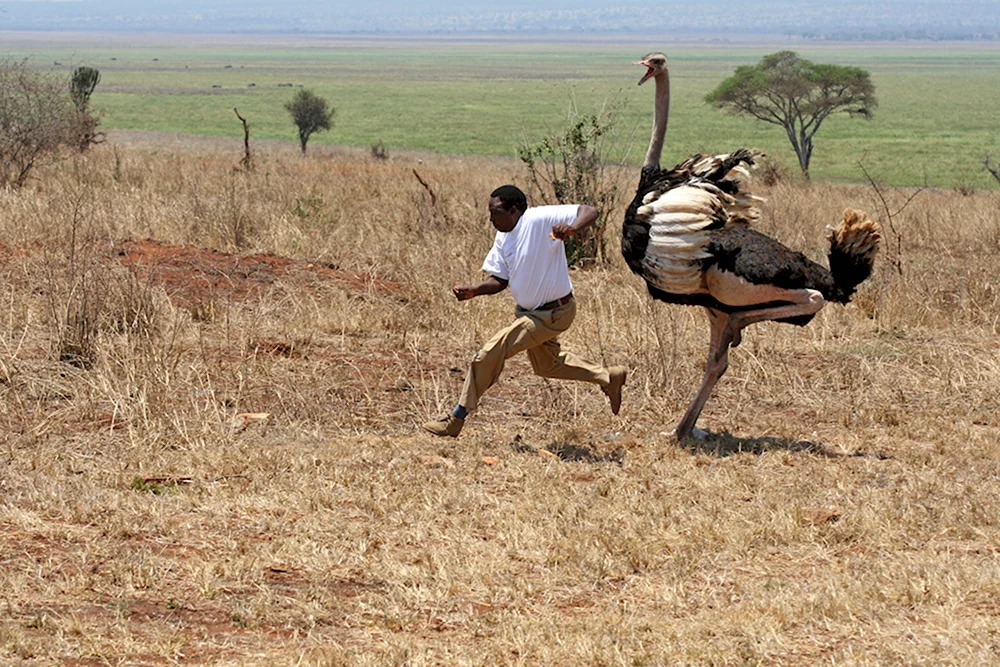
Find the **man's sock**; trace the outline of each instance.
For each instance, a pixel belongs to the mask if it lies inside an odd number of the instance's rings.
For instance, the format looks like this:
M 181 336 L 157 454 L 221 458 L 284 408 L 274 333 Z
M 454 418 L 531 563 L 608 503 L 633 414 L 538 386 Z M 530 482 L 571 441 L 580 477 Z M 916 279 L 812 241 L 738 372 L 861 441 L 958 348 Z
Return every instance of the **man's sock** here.
M 460 405 L 456 405 L 452 412 L 453 415 L 457 418 L 463 420 L 467 417 L 468 413 L 465 407 Z

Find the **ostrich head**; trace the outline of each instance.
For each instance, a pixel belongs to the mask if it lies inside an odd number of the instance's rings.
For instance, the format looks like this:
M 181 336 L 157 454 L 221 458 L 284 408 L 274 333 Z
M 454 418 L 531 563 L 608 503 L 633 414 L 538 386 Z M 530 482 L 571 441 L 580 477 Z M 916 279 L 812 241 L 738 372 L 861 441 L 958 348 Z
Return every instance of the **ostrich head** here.
M 656 87 L 654 106 L 653 128 L 650 143 L 644 164 L 640 181 L 640 185 L 644 184 L 646 180 L 658 171 L 668 120 L 670 100 L 670 88 L 667 58 L 663 53 L 655 52 L 647 55 L 635 63 L 647 68 L 646 72 L 638 82 L 640 86 L 652 77 L 655 81 Z
M 651 53 L 633 64 L 645 66 L 648 70 L 638 83 L 639 86 L 649 79 L 657 77 L 667 72 L 668 65 L 666 56 L 661 53 Z

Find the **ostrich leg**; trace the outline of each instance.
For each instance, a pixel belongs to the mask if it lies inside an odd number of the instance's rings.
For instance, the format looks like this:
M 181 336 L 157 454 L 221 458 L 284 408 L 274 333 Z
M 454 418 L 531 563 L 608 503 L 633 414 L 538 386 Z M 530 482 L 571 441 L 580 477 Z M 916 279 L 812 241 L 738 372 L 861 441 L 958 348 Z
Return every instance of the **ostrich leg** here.
M 780 306 L 740 311 L 730 314 L 707 308 L 711 326 L 710 349 L 701 386 L 675 430 L 679 441 L 691 437 L 702 440 L 707 435 L 706 431 L 695 428 L 695 424 L 715 385 L 728 368 L 728 357 L 730 345 L 739 345 L 742 329 L 751 324 L 767 320 L 775 320 L 817 313 L 826 302 L 819 292 L 811 289 L 783 290 L 784 296 L 794 298 L 795 302 Z
M 737 345 L 740 338 L 740 331 L 751 324 L 763 321 L 784 319 L 799 316 L 814 314 L 823 308 L 826 302 L 821 293 L 811 289 L 802 289 L 798 290 L 785 290 L 785 297 L 790 296 L 795 300 L 787 305 L 738 311 L 731 314 L 728 319 L 727 331 L 722 334 L 724 339 L 728 339 L 733 345 Z
M 730 345 L 735 335 L 738 336 L 738 329 L 733 330 L 730 325 L 730 316 L 723 312 L 706 308 L 710 322 L 710 345 L 703 378 L 700 388 L 684 414 L 676 429 L 676 434 L 679 440 L 689 438 L 704 439 L 708 432 L 695 428 L 695 424 L 715 385 L 728 368 L 728 354 Z

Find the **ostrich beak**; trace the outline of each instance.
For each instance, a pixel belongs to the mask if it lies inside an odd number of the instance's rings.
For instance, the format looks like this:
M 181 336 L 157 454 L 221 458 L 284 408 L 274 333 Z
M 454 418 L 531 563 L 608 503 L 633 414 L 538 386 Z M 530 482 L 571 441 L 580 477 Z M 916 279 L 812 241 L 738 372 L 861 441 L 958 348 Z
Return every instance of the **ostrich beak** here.
M 649 65 L 647 61 L 643 60 L 641 61 L 637 61 L 633 64 L 644 66 L 647 68 L 647 71 L 643 77 L 639 81 L 637 85 L 641 85 L 650 78 L 654 76 L 655 71 L 653 67 Z

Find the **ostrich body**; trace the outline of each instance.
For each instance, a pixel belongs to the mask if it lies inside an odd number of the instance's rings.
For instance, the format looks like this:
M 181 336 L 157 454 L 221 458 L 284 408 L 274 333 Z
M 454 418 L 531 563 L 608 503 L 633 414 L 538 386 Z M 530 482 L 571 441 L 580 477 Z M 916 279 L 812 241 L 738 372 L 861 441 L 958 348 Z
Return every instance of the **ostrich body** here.
M 830 232 L 829 270 L 773 239 L 749 228 L 759 215 L 755 198 L 745 188 L 757 152 L 741 149 L 726 155 L 709 156 L 695 155 L 670 170 L 661 170 L 659 165 L 667 124 L 670 92 L 666 57 L 656 52 L 635 63 L 648 68 L 639 85 L 652 78 L 656 84 L 653 131 L 636 194 L 625 215 L 621 250 L 630 269 L 646 281 L 650 295 L 663 302 L 706 307 L 710 323 L 710 347 L 702 383 L 675 430 L 678 438 L 705 437 L 706 432 L 694 426 L 716 383 L 727 370 L 729 349 L 739 344 L 743 327 L 768 319 L 803 326 L 829 301 L 848 303 L 857 286 L 870 275 L 882 228 L 862 212 L 848 209 L 839 225 Z

